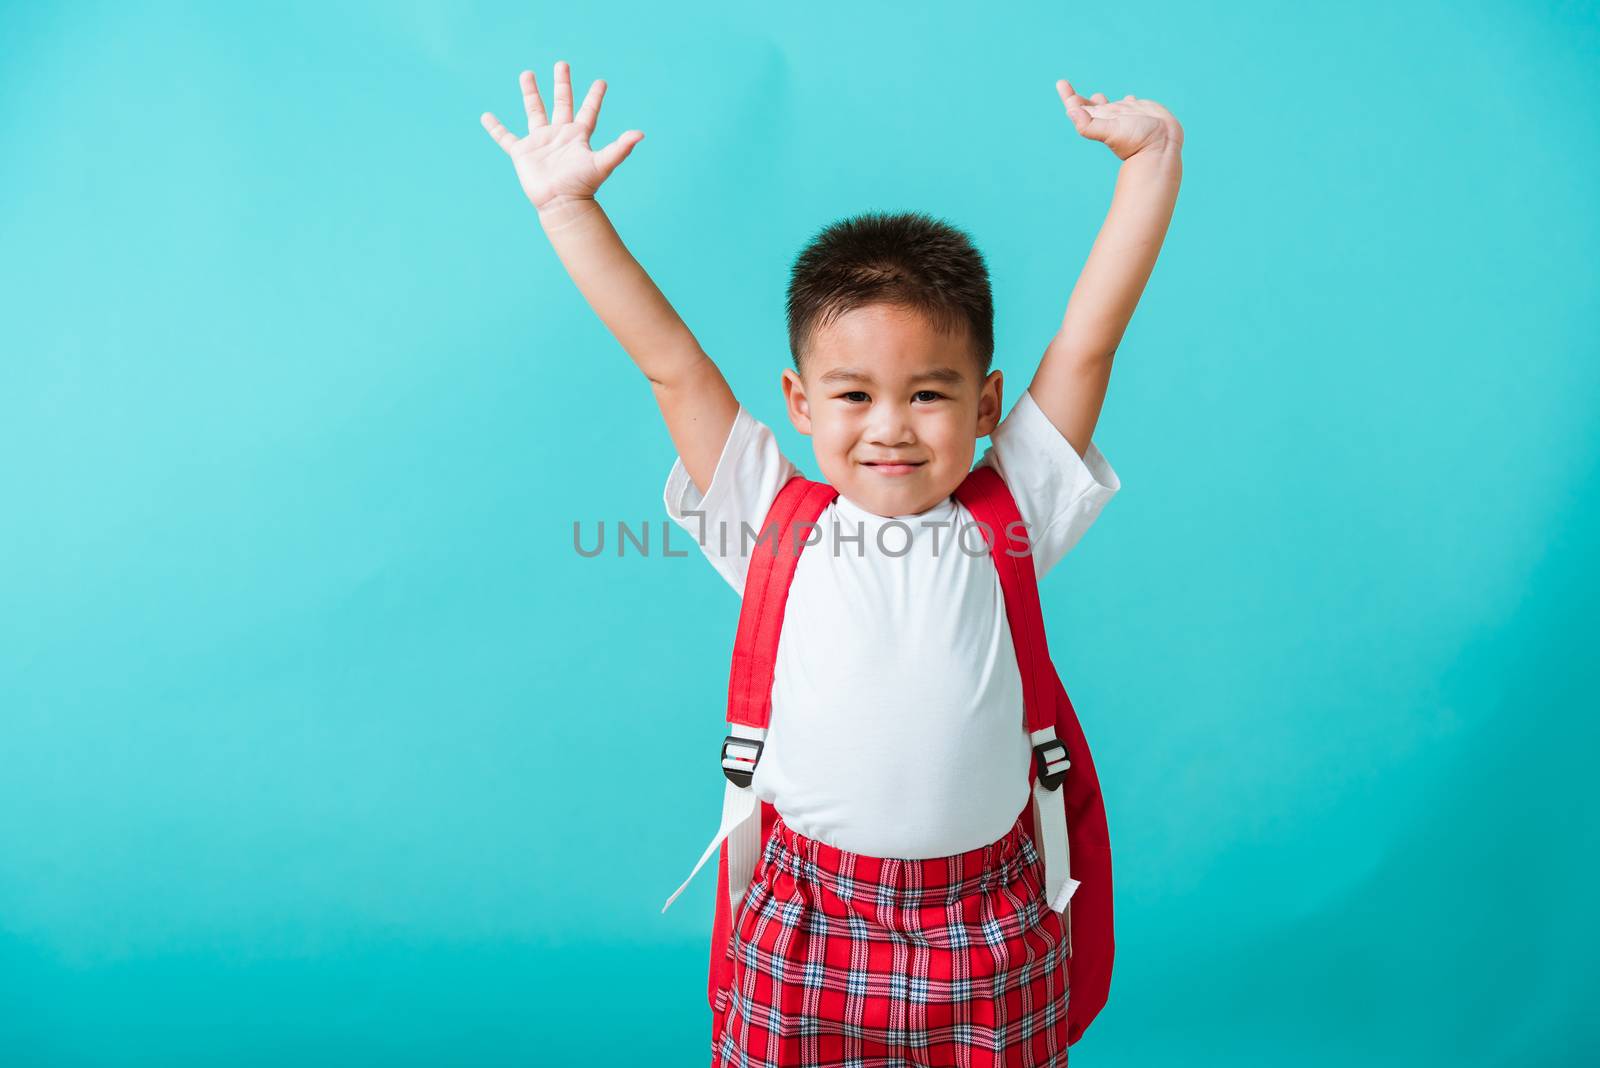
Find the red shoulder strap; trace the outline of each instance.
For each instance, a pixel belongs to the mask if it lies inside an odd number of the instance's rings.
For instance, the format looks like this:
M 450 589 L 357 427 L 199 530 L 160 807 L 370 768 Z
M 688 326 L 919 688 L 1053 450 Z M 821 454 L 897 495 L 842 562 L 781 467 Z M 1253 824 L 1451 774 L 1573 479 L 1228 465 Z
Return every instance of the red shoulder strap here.
M 786 600 L 800 552 L 808 539 L 802 526 L 813 523 L 839 491 L 827 483 L 812 481 L 797 473 L 783 486 L 770 508 L 750 555 L 732 661 L 727 722 L 762 728 L 769 726 L 771 691 L 774 679 L 776 655 Z
M 1031 732 L 1055 724 L 1053 672 L 1047 646 L 1029 537 L 1011 493 L 994 467 L 983 465 L 973 469 L 955 492 L 956 499 L 972 514 L 991 550 L 991 555 L 997 567 L 1022 680 L 1027 731 Z

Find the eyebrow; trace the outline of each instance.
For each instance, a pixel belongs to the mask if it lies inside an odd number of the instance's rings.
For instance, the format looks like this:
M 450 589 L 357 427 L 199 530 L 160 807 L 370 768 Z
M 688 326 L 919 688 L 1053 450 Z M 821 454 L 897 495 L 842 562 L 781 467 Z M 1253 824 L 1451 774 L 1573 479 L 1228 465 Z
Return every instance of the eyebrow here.
M 832 369 L 820 376 L 819 381 L 823 383 L 844 382 L 873 382 L 872 377 L 864 371 L 856 368 L 845 367 Z M 938 367 L 913 376 L 911 380 L 917 382 L 928 380 L 956 384 L 962 383 L 964 376 L 958 370 L 947 367 Z

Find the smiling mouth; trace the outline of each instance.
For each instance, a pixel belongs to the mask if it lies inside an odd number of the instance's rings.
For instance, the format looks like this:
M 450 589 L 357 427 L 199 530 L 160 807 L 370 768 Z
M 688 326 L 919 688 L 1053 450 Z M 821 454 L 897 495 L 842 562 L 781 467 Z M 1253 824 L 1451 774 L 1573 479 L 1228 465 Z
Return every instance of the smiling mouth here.
M 878 473 L 888 475 L 898 475 L 911 473 L 924 465 L 927 461 L 905 462 L 883 462 L 863 461 L 862 464 Z

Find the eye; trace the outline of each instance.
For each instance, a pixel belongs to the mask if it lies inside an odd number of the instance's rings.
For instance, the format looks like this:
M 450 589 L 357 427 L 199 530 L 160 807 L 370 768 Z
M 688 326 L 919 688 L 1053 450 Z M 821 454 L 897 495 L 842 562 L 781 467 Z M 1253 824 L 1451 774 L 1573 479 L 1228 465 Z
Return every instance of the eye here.
M 858 398 L 865 400 L 867 396 L 865 392 L 857 390 L 844 393 L 840 395 L 843 399 L 854 402 L 854 398 Z
M 931 400 L 936 400 L 945 398 L 943 394 L 933 390 L 920 390 L 913 396 L 920 397 L 925 395 Z

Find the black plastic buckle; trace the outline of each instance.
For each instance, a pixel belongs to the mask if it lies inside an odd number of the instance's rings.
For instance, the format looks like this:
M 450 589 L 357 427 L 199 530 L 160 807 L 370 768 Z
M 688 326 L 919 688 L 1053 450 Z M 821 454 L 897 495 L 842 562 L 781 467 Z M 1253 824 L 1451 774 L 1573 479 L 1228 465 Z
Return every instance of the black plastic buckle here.
M 1033 750 L 1039 780 L 1043 782 L 1047 789 L 1056 789 L 1065 778 L 1070 764 L 1068 751 L 1061 739 L 1051 739 L 1034 746 Z M 1051 772 L 1047 770 L 1048 765 L 1059 761 L 1064 762 L 1059 771 Z
M 747 787 L 752 783 L 754 771 L 764 747 L 764 741 L 735 735 L 730 735 L 725 738 L 721 752 L 724 773 L 728 780 L 742 788 Z M 728 748 L 731 743 L 746 747 L 754 747 L 754 756 L 748 758 L 742 755 L 729 755 Z M 747 761 L 749 765 L 748 769 L 735 768 L 728 765 L 728 760 Z

